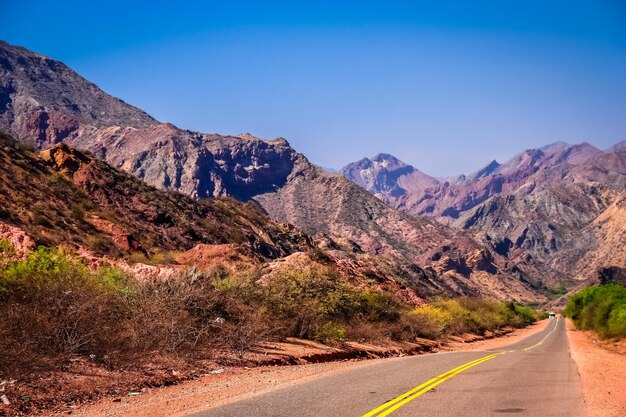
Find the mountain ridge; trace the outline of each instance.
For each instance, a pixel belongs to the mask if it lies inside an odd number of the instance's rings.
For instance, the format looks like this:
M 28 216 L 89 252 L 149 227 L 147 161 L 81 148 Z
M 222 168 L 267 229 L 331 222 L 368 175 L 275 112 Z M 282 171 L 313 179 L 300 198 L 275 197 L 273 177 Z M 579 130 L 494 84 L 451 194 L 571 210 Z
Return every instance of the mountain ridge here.
M 572 280 L 583 280 L 594 275 L 599 268 L 613 266 L 602 264 L 602 258 L 621 267 L 626 266 L 626 257 L 614 256 L 613 245 L 626 249 L 626 235 L 617 225 L 608 229 L 615 231 L 609 240 L 592 231 L 592 226 L 599 217 L 619 225 L 626 221 L 614 205 L 622 199 L 626 184 L 626 153 L 622 142 L 604 152 L 585 142 L 572 145 L 562 142 L 556 142 L 537 149 L 527 149 L 501 164 L 494 161 L 478 171 L 455 181 L 439 181 L 432 187 L 420 190 L 408 186 L 398 197 L 380 192 L 375 188 L 369 190 L 391 206 L 412 214 L 428 217 L 461 230 L 473 231 L 474 237 L 504 257 L 517 257 L 513 250 L 523 250 L 546 273 L 555 277 L 564 273 Z M 354 167 L 360 166 L 360 160 L 341 171 L 357 184 L 361 179 L 354 175 Z M 373 184 L 378 176 L 386 178 L 385 172 L 368 172 Z M 394 185 L 399 187 L 402 181 L 412 181 L 408 176 L 400 176 Z M 613 207 L 615 219 L 603 214 L 609 207 Z M 611 245 L 602 242 L 611 240 Z

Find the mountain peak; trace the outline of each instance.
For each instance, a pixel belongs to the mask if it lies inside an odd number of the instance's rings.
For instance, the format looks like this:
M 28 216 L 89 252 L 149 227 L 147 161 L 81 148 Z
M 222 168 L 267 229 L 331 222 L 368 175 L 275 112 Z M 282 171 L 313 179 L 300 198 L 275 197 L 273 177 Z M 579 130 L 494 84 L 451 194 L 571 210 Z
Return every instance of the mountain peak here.
M 558 141 L 554 142 L 539 148 L 537 149 L 547 154 L 551 154 L 557 152 L 562 151 L 572 146 L 572 145 L 563 141 Z M 534 149 L 530 149 L 531 152 Z
M 407 165 L 396 157 L 390 154 L 386 153 L 378 153 L 370 160 L 374 161 L 379 162 L 387 161 L 400 164 Z
M 3 42 L 0 45 L 0 95 L 3 105 L 0 109 L 0 125 L 4 127 L 8 133 L 24 142 L 28 142 L 39 148 L 48 148 L 62 141 L 71 141 L 81 136 L 81 128 L 86 125 L 97 127 L 111 126 L 139 128 L 160 123 L 143 111 L 107 94 L 94 84 L 85 79 L 61 62 L 23 48 Z M 28 120 L 24 120 L 24 115 L 28 115 Z
M 495 160 L 492 160 L 489 164 L 472 174 L 465 178 L 465 180 L 473 180 L 485 177 L 494 173 L 494 172 L 502 165 Z
M 622 140 L 611 147 L 606 151 L 610 152 L 618 152 L 626 150 L 626 140 Z

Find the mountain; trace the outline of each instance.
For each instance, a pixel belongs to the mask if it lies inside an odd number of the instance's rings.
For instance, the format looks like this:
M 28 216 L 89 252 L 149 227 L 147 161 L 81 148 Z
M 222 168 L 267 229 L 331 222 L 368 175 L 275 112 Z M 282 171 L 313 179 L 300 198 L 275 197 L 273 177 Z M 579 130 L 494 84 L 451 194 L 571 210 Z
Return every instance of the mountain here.
M 381 153 L 371 159 L 365 158 L 357 162 L 348 165 L 341 170 L 341 174 L 345 176 L 374 195 L 378 196 L 382 199 L 391 198 L 400 198 L 409 194 L 417 194 L 438 184 L 437 180 L 402 162 L 393 156 L 388 154 Z
M 252 263 L 262 265 L 271 270 L 286 266 L 303 267 L 317 263 L 328 265 L 348 276 L 357 287 L 374 286 L 389 291 L 408 303 L 419 304 L 434 296 L 484 295 L 513 300 L 541 301 L 545 298 L 532 288 L 523 285 L 511 275 L 501 274 L 491 280 L 486 272 L 477 270 L 469 277 L 441 267 L 424 269 L 414 264 L 395 262 L 385 257 L 366 254 L 353 245 L 343 245 L 326 236 L 311 237 L 290 225 L 273 221 L 255 207 L 229 198 L 197 200 L 176 192 L 159 190 L 124 172 L 64 144 L 58 144 L 37 154 L 0 132 L 0 239 L 8 239 L 21 256 L 38 245 L 61 245 L 76 252 L 91 262 L 110 262 L 123 265 L 142 277 L 151 278 L 162 269 L 167 276 L 185 265 L 202 266 L 227 261 L 237 271 Z M 480 253 L 473 253 L 471 258 L 477 264 L 482 259 Z
M 342 247 L 382 256 L 408 268 L 427 268 L 439 281 L 439 285 L 460 293 L 486 293 L 502 298 L 540 299 L 541 284 L 536 280 L 519 281 L 519 272 L 507 271 L 505 259 L 474 239 L 470 234 L 395 210 L 341 175 L 329 173 L 309 162 L 307 158 L 293 149 L 285 139 L 263 140 L 248 134 L 232 136 L 194 132 L 155 120 L 142 111 L 108 95 L 60 62 L 2 42 L 0 49 L 0 127 L 21 141 L 42 150 L 62 143 L 90 154 L 158 189 L 176 191 L 198 200 L 229 197 L 252 204 L 278 222 L 290 223 L 307 234 L 329 239 Z
M 272 221 L 253 207 L 228 199 L 196 201 L 185 195 L 157 190 L 140 181 L 66 145 L 60 144 L 38 155 L 19 145 L 0 132 L 0 222 L 21 229 L 37 244 L 54 245 L 64 244 L 88 249 L 102 255 L 118 255 L 125 252 L 140 252 L 148 255 L 160 251 L 186 251 L 200 244 L 234 244 L 241 247 L 242 252 L 269 258 L 275 258 L 311 248 L 312 244 L 309 237 L 293 227 Z
M 127 126 L 137 128 L 158 124 L 158 122 L 142 111 L 106 94 L 95 85 L 81 77 L 62 63 L 19 47 L 12 46 L 0 40 L 0 122 L 7 132 L 17 138 L 21 138 L 39 148 L 46 147 L 65 140 L 71 140 L 86 134 L 85 129 L 93 130 L 99 127 L 113 125 L 119 120 L 124 120 Z
M 510 268 L 521 259 L 542 271 L 545 282 L 558 282 L 560 277 L 566 276 L 566 280 L 585 280 L 599 268 L 613 265 L 624 266 L 626 259 L 623 249 L 626 244 L 626 235 L 623 231 L 624 220 L 620 209 L 626 187 L 626 153 L 623 146 L 619 144 L 604 152 L 586 143 L 575 145 L 559 142 L 541 148 L 526 150 L 502 164 L 494 161 L 475 173 L 453 180 L 438 181 L 429 187 L 422 187 L 423 181 L 402 173 L 390 183 L 388 173 L 378 172 L 373 175 L 370 170 L 358 168 L 362 161 L 347 166 L 342 173 L 359 185 L 362 181 L 361 172 L 369 175 L 371 184 L 387 181 L 385 187 L 370 187 L 369 191 L 390 205 L 408 213 L 425 216 L 458 229 L 472 231 L 474 237 L 507 259 Z M 394 159 L 396 166 L 403 166 L 404 172 L 411 172 L 415 169 Z M 401 189 L 393 195 L 383 191 L 395 187 Z
M 621 151 L 626 150 L 626 140 L 624 140 L 614 145 L 606 151 L 609 152 L 617 152 Z
M 488 176 L 492 174 L 499 169 L 501 165 L 496 160 L 492 160 L 489 164 L 477 171 L 471 174 L 467 177 L 464 177 L 463 180 L 469 180 L 467 181 L 478 180 Z

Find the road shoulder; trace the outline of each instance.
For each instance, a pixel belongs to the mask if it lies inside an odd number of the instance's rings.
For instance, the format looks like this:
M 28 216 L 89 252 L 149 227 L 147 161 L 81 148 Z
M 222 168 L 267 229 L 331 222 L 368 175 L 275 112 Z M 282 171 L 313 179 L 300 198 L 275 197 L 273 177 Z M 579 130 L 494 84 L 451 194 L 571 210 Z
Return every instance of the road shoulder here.
M 581 380 L 583 394 L 588 416 L 593 417 L 617 417 L 626 416 L 626 362 L 626 354 L 621 349 L 608 349 L 601 347 L 602 343 L 593 332 L 576 330 L 572 322 L 568 318 L 567 325 L 571 356 L 577 365 Z

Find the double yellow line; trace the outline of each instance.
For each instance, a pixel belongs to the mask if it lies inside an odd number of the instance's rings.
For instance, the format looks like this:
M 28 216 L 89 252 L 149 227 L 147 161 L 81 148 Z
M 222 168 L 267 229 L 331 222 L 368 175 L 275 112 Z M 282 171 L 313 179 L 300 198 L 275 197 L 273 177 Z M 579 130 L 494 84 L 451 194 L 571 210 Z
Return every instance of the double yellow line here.
M 425 393 L 442 383 L 464 371 L 494 358 L 499 355 L 514 351 L 504 351 L 491 354 L 466 363 L 429 380 L 418 386 L 393 399 L 363 415 L 362 417 L 384 417 L 389 415 L 401 407 Z M 537 343 L 521 350 L 525 351 L 529 351 L 542 344 L 553 333 L 557 330 L 559 320 L 557 319 L 553 329 L 548 333 Z
M 557 330 L 557 329 L 559 321 L 558 317 L 555 321 L 555 323 L 554 328 L 547 334 L 537 343 L 529 347 L 522 349 L 522 350 L 527 352 L 533 349 L 538 346 L 542 345 L 547 338 L 554 332 Z
M 361 417 L 382 417 L 387 416 L 399 408 L 413 400 L 442 383 L 464 371 L 494 358 L 503 353 L 494 353 L 469 362 L 433 378 L 388 402 L 365 414 Z

